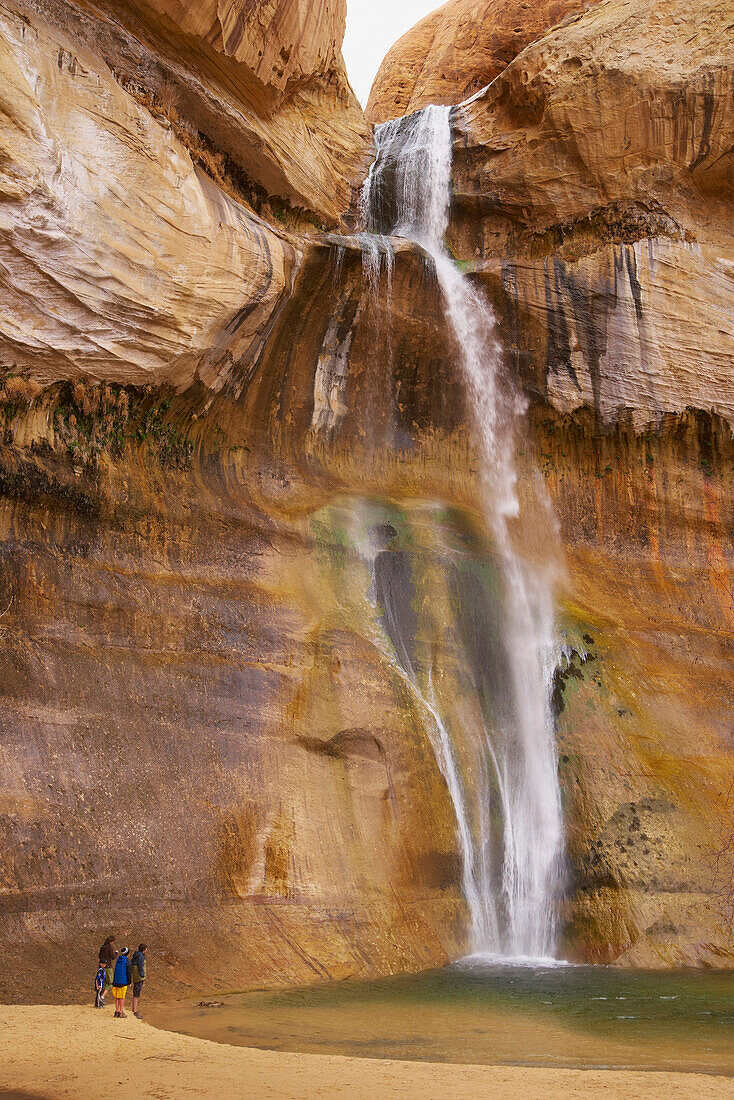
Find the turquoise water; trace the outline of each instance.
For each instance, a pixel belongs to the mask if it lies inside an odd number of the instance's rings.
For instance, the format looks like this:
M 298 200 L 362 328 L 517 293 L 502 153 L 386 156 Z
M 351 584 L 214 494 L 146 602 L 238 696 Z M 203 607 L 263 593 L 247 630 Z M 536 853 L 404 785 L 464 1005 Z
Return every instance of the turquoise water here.
M 697 971 L 636 971 L 584 966 L 513 966 L 462 962 L 441 970 L 374 981 L 345 981 L 286 991 L 253 992 L 225 997 L 222 1007 L 159 1006 L 148 1018 L 158 1026 L 228 1043 L 272 1049 L 435 1061 L 556 1067 L 662 1069 L 734 1075 L 734 973 Z

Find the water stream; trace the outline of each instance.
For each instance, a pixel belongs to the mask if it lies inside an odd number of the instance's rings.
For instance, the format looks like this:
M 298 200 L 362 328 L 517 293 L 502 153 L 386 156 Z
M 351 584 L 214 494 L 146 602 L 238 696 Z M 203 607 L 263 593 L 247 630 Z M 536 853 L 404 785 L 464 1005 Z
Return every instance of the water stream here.
M 452 146 L 450 108 L 431 106 L 416 114 L 384 124 L 376 129 L 376 156 L 363 189 L 362 206 L 366 235 L 374 234 L 374 243 L 367 247 L 365 267 L 373 279 L 379 276 L 379 256 L 387 252 L 386 237 L 395 236 L 411 239 L 425 252 L 442 292 L 446 317 L 455 340 L 480 452 L 484 520 L 499 564 L 502 583 L 501 643 L 506 657 L 507 682 L 503 700 L 496 701 L 474 746 L 471 773 L 461 776 L 456 753 L 433 696 L 430 669 L 422 686 L 391 617 L 390 596 L 386 596 L 385 626 L 403 668 L 435 722 L 437 757 L 454 804 L 463 870 L 463 885 L 472 920 L 472 951 L 480 953 L 540 958 L 554 955 L 563 845 L 562 817 L 550 702 L 550 683 L 556 659 L 550 570 L 532 566 L 516 552 L 511 526 L 519 511 L 512 430 L 523 405 L 502 372 L 502 358 L 491 307 L 449 255 L 444 239 L 449 222 Z

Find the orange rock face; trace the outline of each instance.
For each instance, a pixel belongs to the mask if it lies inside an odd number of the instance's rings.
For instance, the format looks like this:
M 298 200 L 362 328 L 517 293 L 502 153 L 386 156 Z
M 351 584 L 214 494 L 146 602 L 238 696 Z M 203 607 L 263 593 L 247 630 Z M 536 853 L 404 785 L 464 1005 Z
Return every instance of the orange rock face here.
M 592 6 L 593 0 L 452 0 L 425 18 L 395 43 L 383 61 L 372 88 L 367 107 L 367 117 L 375 124 L 415 111 L 431 103 L 444 104 L 459 103 L 491 82 L 524 48 L 562 20 Z
M 732 786 L 731 697 L 732 559 L 731 425 L 734 421 L 734 238 L 731 3 L 726 0 L 609 0 L 549 33 L 523 51 L 488 88 L 455 111 L 453 246 L 496 302 L 504 347 L 530 392 L 544 395 L 547 435 L 539 450 L 540 465 L 559 518 L 570 572 L 561 603 L 580 636 L 559 705 L 557 736 L 568 816 L 568 849 L 578 889 L 569 914 L 569 952 L 597 960 L 639 965 L 732 964 Z
M 549 398 L 563 413 L 588 402 L 606 422 L 626 408 L 638 428 L 667 412 L 699 407 L 733 417 L 731 386 L 734 331 L 726 303 L 732 301 L 734 242 L 732 237 L 734 118 L 730 91 L 734 54 L 731 37 L 721 33 L 732 9 L 724 0 L 670 1 L 663 12 L 652 0 L 636 3 L 620 0 L 594 8 L 568 26 L 553 31 L 516 58 L 490 87 L 457 110 L 453 170 L 456 253 L 474 261 L 485 280 L 500 276 L 517 301 L 519 342 L 526 341 L 538 316 L 547 335 L 546 374 Z M 572 315 L 566 349 L 558 354 L 552 345 L 564 324 L 555 315 L 558 292 Z M 593 350 L 585 341 L 588 318 L 595 329 Z M 604 301 L 610 323 L 594 311 Z
M 341 53 L 346 7 L 344 0 L 311 4 L 298 0 L 253 5 L 248 3 L 197 3 L 102 0 L 94 4 L 69 0 L 49 0 L 41 14 L 21 0 L 3 7 L 3 18 L 29 19 L 32 35 L 24 47 L 34 51 L 47 34 L 64 39 L 58 71 L 87 82 L 88 72 L 79 57 L 95 55 L 94 69 L 103 62 L 102 85 L 112 78 L 160 120 L 187 136 L 194 148 L 203 143 L 208 154 L 225 159 L 254 186 L 328 224 L 335 224 L 351 199 L 351 185 L 360 180 L 369 157 L 369 127 L 348 82 Z M 73 84 L 61 97 L 77 98 Z M 47 84 L 36 89 L 41 97 Z
M 254 77 L 266 87 L 282 92 L 290 85 L 332 71 L 343 73 L 339 46 L 345 34 L 346 0 L 317 0 L 316 4 L 305 0 L 268 0 L 253 5 L 249 0 L 239 0 L 226 4 L 212 0 L 200 0 L 194 5 L 185 0 L 137 0 L 132 6 L 163 21 L 170 21 L 186 34 L 201 40 L 226 57 L 248 66 Z
M 362 173 L 369 134 L 362 112 L 348 82 L 341 52 L 346 16 L 346 0 L 271 0 L 254 4 L 247 0 L 225 3 L 208 0 L 194 4 L 180 0 L 132 0 L 125 6 L 114 0 L 102 0 L 100 6 L 124 33 L 129 31 L 156 59 L 155 67 L 145 66 L 143 80 L 153 79 L 166 97 L 172 91 L 182 112 L 268 191 L 334 221 L 348 203 L 350 183 L 357 182 Z M 140 79 L 140 63 L 128 67 L 131 79 Z M 124 63 L 132 56 L 132 50 L 123 53 Z
M 482 529 L 469 401 L 437 285 L 418 246 L 395 239 L 394 265 L 366 280 L 362 239 L 313 231 L 344 212 L 369 131 L 344 82 L 337 49 L 340 7 L 282 3 L 266 31 L 248 5 L 94 4 L 44 0 L 44 17 L 0 0 L 0 874 L 0 1000 L 70 995 L 55 979 L 58 957 L 67 958 L 85 996 L 89 958 L 112 923 L 120 940 L 151 938 L 158 992 L 319 980 L 439 965 L 468 946 L 454 810 L 434 752 L 435 706 L 458 740 L 483 727 L 483 700 L 501 696 L 504 670 L 492 653 L 497 585 L 491 541 Z M 652 965 L 733 964 L 734 666 L 734 440 L 734 280 L 730 0 L 608 0 L 537 40 L 455 116 L 451 250 L 494 305 L 507 370 L 529 399 L 517 456 L 526 556 L 547 552 L 546 495 L 553 500 L 567 567 L 557 593 L 566 652 L 552 691 L 570 867 L 564 951 L 578 959 Z M 260 208 L 222 188 L 191 147 L 192 129 L 264 190 Z M 400 645 L 415 663 L 412 681 L 396 659 Z

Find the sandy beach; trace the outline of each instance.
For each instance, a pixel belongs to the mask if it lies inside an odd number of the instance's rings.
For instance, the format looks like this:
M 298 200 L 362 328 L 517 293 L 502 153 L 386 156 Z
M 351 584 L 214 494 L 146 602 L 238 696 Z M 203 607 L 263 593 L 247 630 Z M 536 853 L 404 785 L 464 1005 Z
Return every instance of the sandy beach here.
M 85 1100 L 133 1094 L 157 1099 L 206 1097 L 265 1098 L 269 1100 L 308 1100 L 318 1097 L 408 1097 L 423 1100 L 453 1100 L 457 1097 L 577 1098 L 603 1095 L 607 1098 L 643 1097 L 652 1100 L 734 1097 L 734 1080 L 695 1074 L 554 1070 L 375 1060 L 322 1055 L 273 1052 L 234 1047 L 158 1030 L 132 1017 L 115 1021 L 110 1008 L 100 1012 L 85 1006 L 1 1006 L 0 1011 L 0 1096 L 20 1095 L 39 1100 Z

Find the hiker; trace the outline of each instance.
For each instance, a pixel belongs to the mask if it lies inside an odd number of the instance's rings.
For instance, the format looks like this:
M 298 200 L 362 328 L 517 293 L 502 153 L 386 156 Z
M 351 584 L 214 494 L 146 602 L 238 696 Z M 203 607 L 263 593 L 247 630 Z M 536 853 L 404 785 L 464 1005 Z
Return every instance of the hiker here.
M 127 1018 L 124 1009 L 124 1003 L 128 988 L 132 980 L 132 969 L 128 947 L 123 947 L 115 963 L 112 991 L 115 1001 L 115 1018 Z
M 132 1002 L 133 1013 L 136 1018 L 143 1019 L 138 1010 L 139 999 L 142 991 L 143 983 L 146 978 L 146 960 L 147 944 L 141 943 L 138 948 L 134 953 L 132 958 L 133 997 Z
M 95 978 L 94 986 L 95 990 L 95 1008 L 101 1008 L 105 1007 L 105 999 L 104 999 L 106 984 L 106 974 L 104 966 L 100 963 Z
M 111 988 L 112 984 L 114 963 L 117 956 L 117 951 L 114 946 L 115 940 L 115 935 L 109 935 L 100 948 L 99 955 L 99 962 L 100 966 L 104 967 L 106 976 L 104 993 Z

